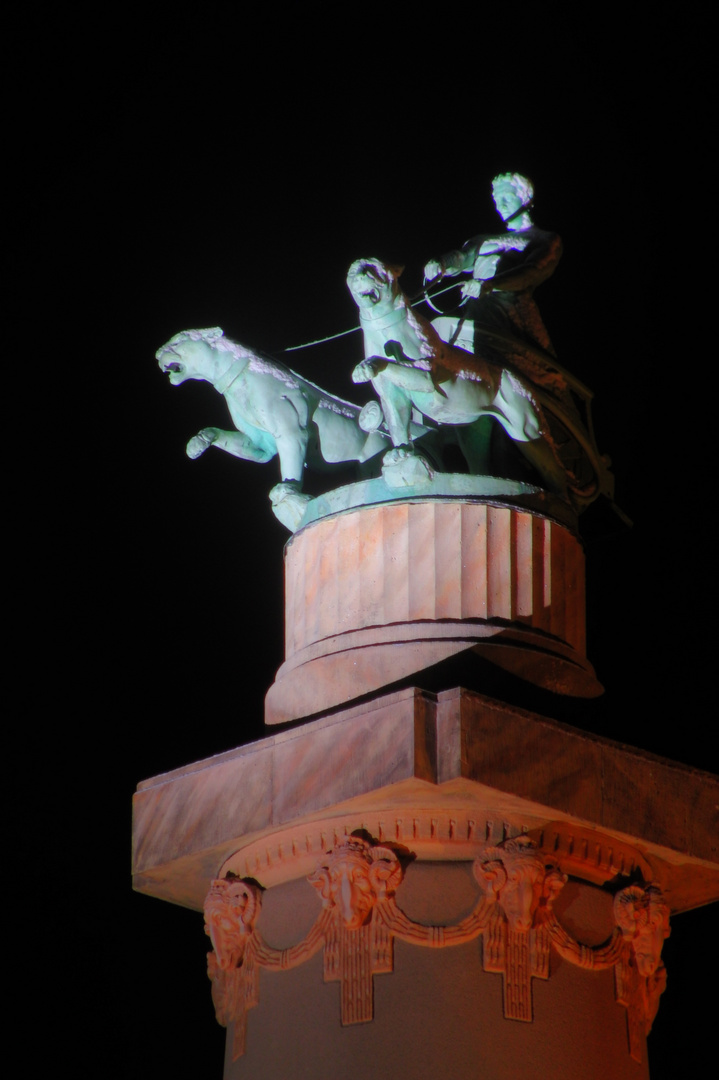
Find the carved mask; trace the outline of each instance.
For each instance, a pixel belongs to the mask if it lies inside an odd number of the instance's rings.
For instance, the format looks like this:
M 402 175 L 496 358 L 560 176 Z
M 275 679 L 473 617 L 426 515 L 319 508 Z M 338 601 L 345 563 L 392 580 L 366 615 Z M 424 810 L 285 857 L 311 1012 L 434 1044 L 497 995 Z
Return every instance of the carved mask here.
M 527 932 L 532 928 L 537 910 L 544 897 L 547 908 L 551 907 L 554 898 L 564 885 L 566 876 L 553 869 L 546 868 L 543 860 L 531 839 L 521 836 L 498 847 L 487 847 L 475 862 L 474 871 L 477 880 L 488 899 L 497 901 L 502 907 L 510 929 L 521 932 Z
M 213 883 L 204 905 L 205 931 L 211 940 L 219 968 L 228 971 L 241 965 L 248 933 L 252 931 L 259 904 L 259 895 L 246 883 L 229 879 L 216 879 Z
M 357 930 L 367 922 L 377 901 L 393 891 L 401 878 L 401 866 L 391 849 L 373 846 L 359 837 L 351 837 L 336 849 L 328 854 L 328 858 L 309 879 L 320 892 L 326 907 L 337 907 L 346 929 Z
M 658 886 L 650 885 L 643 889 L 637 886 L 632 886 L 620 891 L 615 898 L 614 905 L 616 918 L 625 939 L 631 941 L 639 974 L 646 978 L 652 976 L 660 965 L 663 942 L 670 934 L 669 919 L 669 909 Z
M 366 922 L 376 902 L 376 896 L 369 875 L 369 867 L 364 860 L 356 856 L 351 856 L 334 862 L 330 870 L 330 896 L 339 909 L 345 925 L 348 929 L 357 929 Z

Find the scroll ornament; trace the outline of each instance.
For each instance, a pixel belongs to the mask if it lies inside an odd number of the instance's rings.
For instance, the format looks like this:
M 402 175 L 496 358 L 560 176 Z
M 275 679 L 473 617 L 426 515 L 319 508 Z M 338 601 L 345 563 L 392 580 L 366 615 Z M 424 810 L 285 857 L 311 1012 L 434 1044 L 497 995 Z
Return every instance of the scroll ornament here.
M 308 935 L 296 945 L 281 951 L 270 946 L 255 927 L 261 904 L 261 888 L 233 875 L 213 881 L 205 903 L 205 927 L 215 949 L 207 957 L 217 1020 L 224 1026 L 234 1025 L 233 1060 L 244 1054 L 247 1010 L 258 1003 L 258 967 L 276 971 L 297 967 L 323 948 L 325 982 L 339 981 L 342 1025 L 373 1020 L 373 976 L 393 971 L 393 939 L 435 949 L 463 944 L 483 935 L 483 970 L 503 974 L 505 1018 L 532 1021 L 531 978 L 548 978 L 550 946 L 572 964 L 594 971 L 615 967 L 617 1001 L 626 1007 L 631 1057 L 641 1061 L 643 1037 L 650 1029 L 666 979 L 660 956 L 662 944 L 669 931 L 669 909 L 657 884 L 627 887 L 616 895 L 614 905 L 617 927 L 608 942 L 595 948 L 575 941 L 559 924 L 552 906 L 568 877 L 524 834 L 495 846 L 482 845 L 472 868 L 482 894 L 472 912 L 454 926 L 427 926 L 409 919 L 396 904 L 395 894 L 403 876 L 403 867 L 394 849 L 352 834 L 326 854 L 308 880 L 319 892 L 323 907 Z

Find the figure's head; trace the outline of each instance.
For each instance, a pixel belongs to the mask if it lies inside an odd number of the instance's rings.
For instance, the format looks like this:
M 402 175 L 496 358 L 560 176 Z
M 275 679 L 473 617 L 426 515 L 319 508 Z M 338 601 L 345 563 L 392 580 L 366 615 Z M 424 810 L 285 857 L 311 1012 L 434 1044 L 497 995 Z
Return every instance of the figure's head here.
M 534 191 L 531 181 L 526 177 L 518 173 L 507 173 L 496 176 L 492 183 L 494 201 L 498 212 L 508 227 L 523 216 L 521 212 L 528 213 L 532 203 Z
M 374 258 L 357 259 L 350 267 L 347 276 L 347 284 L 354 299 L 362 313 L 369 313 L 375 308 L 387 303 L 392 303 L 399 293 L 397 281 L 403 269 L 391 267 Z

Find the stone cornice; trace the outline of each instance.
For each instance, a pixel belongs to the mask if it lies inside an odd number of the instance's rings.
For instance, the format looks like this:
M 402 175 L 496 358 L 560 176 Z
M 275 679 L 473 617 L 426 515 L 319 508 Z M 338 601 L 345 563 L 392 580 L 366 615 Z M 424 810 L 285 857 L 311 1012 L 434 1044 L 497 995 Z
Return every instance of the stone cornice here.
M 326 820 L 329 832 L 366 825 L 371 834 L 395 839 L 398 818 L 407 832 L 414 817 L 436 817 L 439 842 L 422 840 L 429 827 L 423 824 L 418 839 L 429 857 L 448 858 L 469 836 L 469 820 L 481 841 L 529 832 L 539 840 L 542 829 L 554 828 L 560 839 L 542 841 L 543 848 L 556 842 L 586 866 L 586 878 L 595 859 L 622 873 L 620 850 L 650 864 L 675 913 L 719 898 L 718 822 L 719 782 L 715 777 L 459 689 L 435 696 L 418 690 L 403 691 L 302 726 L 140 784 L 134 803 L 134 869 L 136 889 L 200 910 L 208 879 L 235 853 L 251 845 L 272 852 L 281 841 L 286 856 L 295 829 L 301 839 L 309 822 Z M 287 839 L 272 839 L 289 830 Z

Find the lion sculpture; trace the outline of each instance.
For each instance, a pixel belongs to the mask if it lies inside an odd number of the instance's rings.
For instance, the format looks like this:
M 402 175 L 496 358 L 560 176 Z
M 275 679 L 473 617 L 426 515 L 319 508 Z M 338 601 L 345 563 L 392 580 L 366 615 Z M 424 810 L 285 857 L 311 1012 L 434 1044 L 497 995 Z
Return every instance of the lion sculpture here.
M 360 427 L 361 408 L 331 395 L 275 360 L 264 357 L 225 337 L 221 328 L 184 331 L 176 335 L 156 353 L 158 364 L 174 386 L 191 379 L 208 381 L 225 398 L 236 431 L 228 431 L 212 427 L 204 428 L 187 443 L 187 455 L 195 460 L 211 446 L 215 446 L 239 458 L 264 463 L 278 455 L 282 481 L 271 489 L 270 496 L 275 515 L 292 532 L 298 528 L 310 497 L 301 491 L 305 465 L 322 470 L 332 463 L 351 462 L 363 463 L 389 447 L 388 437 L 377 428 L 367 431 Z
M 354 368 L 353 379 L 356 383 L 371 381 L 379 398 L 394 448 L 385 455 L 385 467 L 404 469 L 411 463 L 416 473 L 416 459 L 410 428 L 413 407 L 432 422 L 456 427 L 457 440 L 471 472 L 479 474 L 487 469 L 485 434 L 477 422 L 488 416 L 497 420 L 537 472 L 548 490 L 563 496 L 567 493 L 567 475 L 556 455 L 543 414 L 529 384 L 508 370 L 443 341 L 431 324 L 414 312 L 398 285 L 399 272 L 376 259 L 360 259 L 351 264 L 347 284 L 359 309 L 364 338 L 366 359 Z

